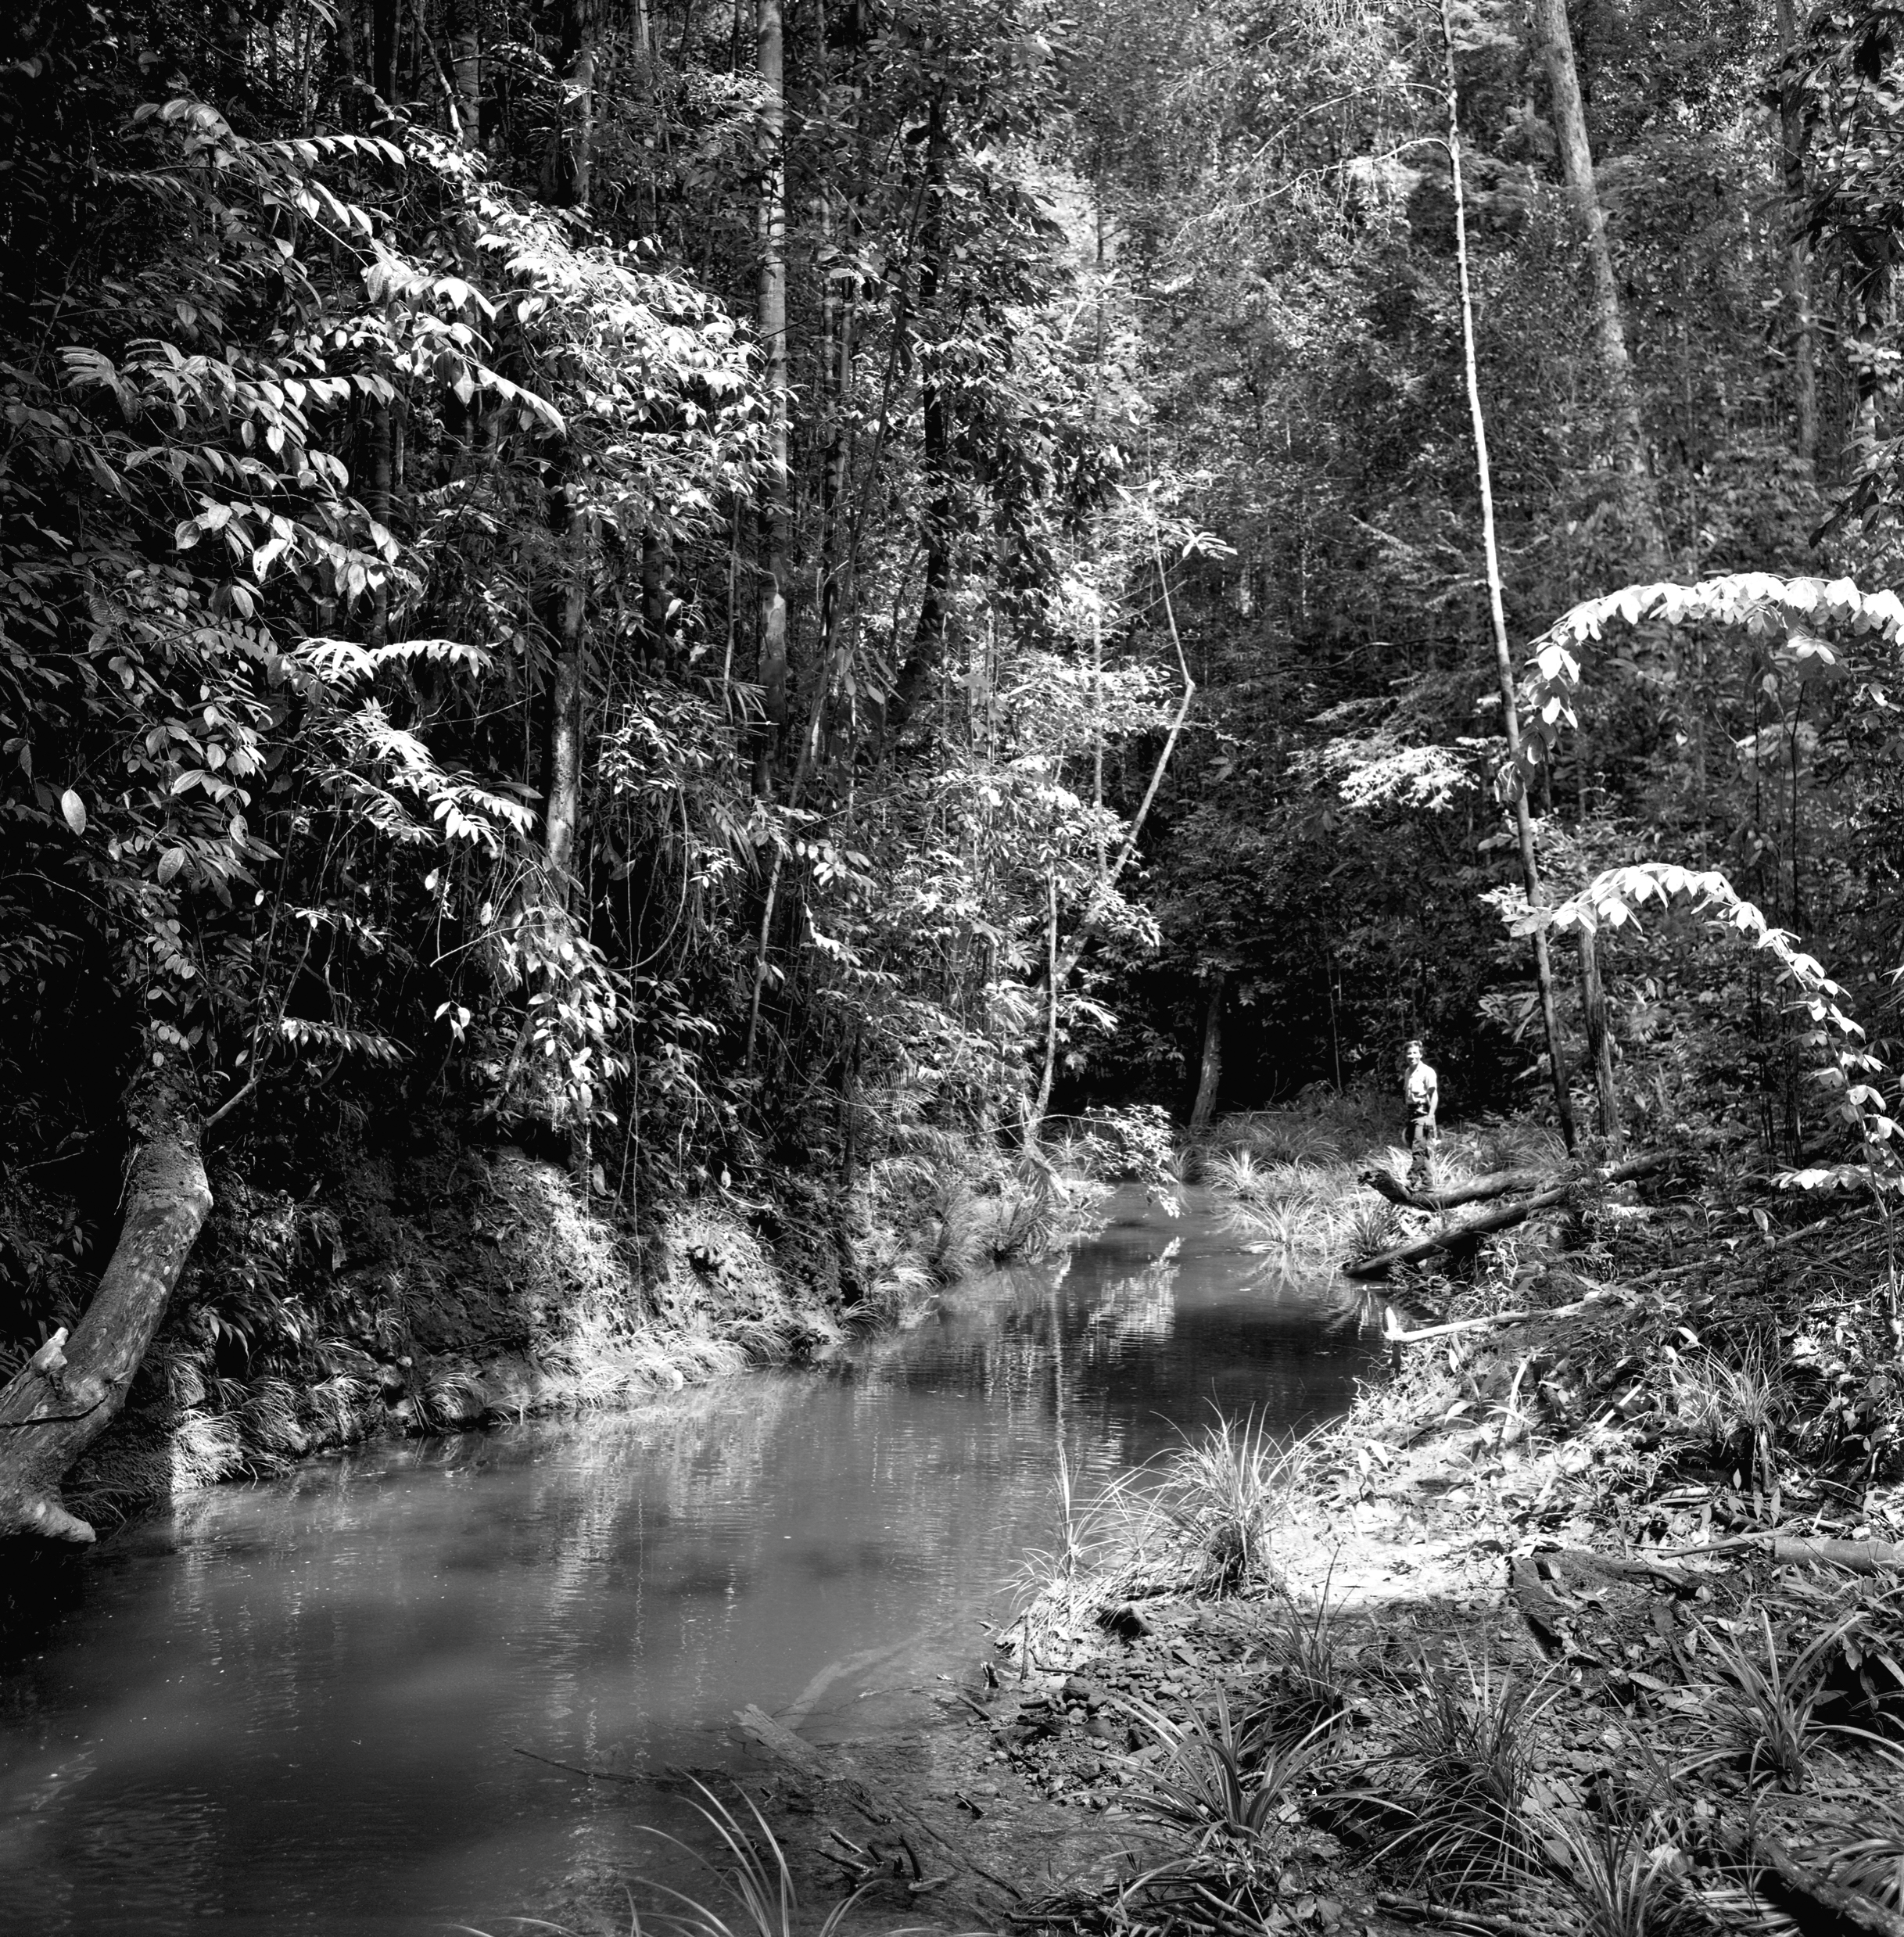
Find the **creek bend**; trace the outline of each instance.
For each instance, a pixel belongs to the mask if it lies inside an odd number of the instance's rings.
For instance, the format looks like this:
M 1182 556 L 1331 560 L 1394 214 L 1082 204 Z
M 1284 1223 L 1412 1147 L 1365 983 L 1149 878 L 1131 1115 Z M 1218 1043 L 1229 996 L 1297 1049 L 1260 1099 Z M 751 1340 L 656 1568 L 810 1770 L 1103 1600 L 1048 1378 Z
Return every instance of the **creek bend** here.
M 419 1934 L 462 1922 L 500 1931 L 558 1878 L 595 1867 L 665 1871 L 640 1824 L 666 1818 L 651 1788 L 586 1783 L 514 1751 L 615 1770 L 739 1765 L 732 1711 L 755 1702 L 823 1742 L 918 1730 L 981 1651 L 981 1620 L 1005 1618 L 1013 1569 L 1051 1533 L 1060 1439 L 1074 1473 L 1105 1480 L 1224 1411 L 1298 1428 L 1343 1410 L 1369 1355 L 1339 1286 L 1253 1257 L 1207 1194 L 1192 1190 L 1178 1219 L 1127 1186 L 1101 1233 L 1060 1257 L 962 1283 L 920 1325 L 812 1371 L 755 1373 L 617 1413 L 367 1451 L 313 1463 L 289 1479 L 191 1495 L 106 1544 L 68 1602 L 0 1647 L 0 1931 L 45 1937 L 184 1932 L 214 1918 L 223 1937 L 285 1932 Z

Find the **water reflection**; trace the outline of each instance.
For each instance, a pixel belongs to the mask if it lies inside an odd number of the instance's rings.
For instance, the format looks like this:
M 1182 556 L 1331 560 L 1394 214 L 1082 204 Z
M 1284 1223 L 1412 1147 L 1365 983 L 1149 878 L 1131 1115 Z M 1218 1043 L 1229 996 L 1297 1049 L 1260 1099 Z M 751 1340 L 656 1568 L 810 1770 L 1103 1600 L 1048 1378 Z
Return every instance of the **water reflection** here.
M 1297 1425 L 1341 1407 L 1364 1359 L 1329 1287 L 1268 1278 L 1204 1203 L 1173 1221 L 1132 1193 L 1106 1232 L 1065 1260 L 964 1286 L 921 1325 L 815 1373 L 758 1376 L 613 1416 L 370 1452 L 310 1466 L 286 1482 L 199 1495 L 107 1545 L 87 1570 L 82 1601 L 0 1666 L 0 1932 L 117 1932 L 131 1912 L 147 1934 L 222 1917 L 224 1933 L 414 1932 L 532 1908 L 546 1881 L 590 1862 L 633 1863 L 645 1792 L 586 1788 L 514 1750 L 617 1768 L 724 1761 L 731 1711 L 757 1702 L 823 1740 L 911 1726 L 927 1708 L 935 1675 L 965 1670 L 1019 1554 L 1044 1537 L 1060 1442 L 1074 1468 L 1106 1476 L 1154 1452 L 1216 1404 Z

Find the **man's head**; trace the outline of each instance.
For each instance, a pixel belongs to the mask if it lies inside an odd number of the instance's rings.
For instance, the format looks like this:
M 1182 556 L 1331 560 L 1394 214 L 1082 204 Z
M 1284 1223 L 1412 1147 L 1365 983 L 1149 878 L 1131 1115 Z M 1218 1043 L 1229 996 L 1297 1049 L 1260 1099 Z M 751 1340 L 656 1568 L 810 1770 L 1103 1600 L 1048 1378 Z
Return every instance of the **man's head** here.
M 1424 1060 L 1424 1046 L 1420 1039 L 1411 1039 L 1404 1045 L 1404 1054 L 1409 1067 L 1412 1068 Z

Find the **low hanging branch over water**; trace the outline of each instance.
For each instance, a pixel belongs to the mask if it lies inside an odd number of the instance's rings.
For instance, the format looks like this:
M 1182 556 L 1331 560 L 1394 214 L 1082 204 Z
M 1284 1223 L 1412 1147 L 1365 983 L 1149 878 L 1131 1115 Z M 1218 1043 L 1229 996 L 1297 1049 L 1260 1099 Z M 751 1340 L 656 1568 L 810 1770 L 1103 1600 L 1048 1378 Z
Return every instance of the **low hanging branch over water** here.
M 0 1537 L 19 1533 L 84 1545 L 95 1540 L 94 1528 L 61 1503 L 60 1487 L 66 1472 L 118 1414 L 213 1203 L 202 1156 L 200 1123 L 179 1081 L 161 1074 L 138 1085 L 127 1111 L 135 1146 L 128 1174 L 123 1226 L 97 1290 L 70 1340 L 63 1330 L 53 1334 L 0 1394 Z
M 1528 1198 L 1344 1266 L 1345 1275 L 1357 1279 L 1380 1276 L 1396 1264 L 1415 1262 L 1435 1254 L 1455 1250 L 1493 1231 L 1511 1228 L 1540 1211 L 1559 1206 L 1583 1189 L 1605 1187 L 1666 1169 L 1675 1160 L 1672 1153 L 1652 1153 L 1618 1164 L 1557 1181 Z M 1447 1207 L 1426 1198 L 1395 1197 L 1392 1191 L 1382 1193 L 1415 1207 L 1436 1209 Z M 1471 1201 L 1456 1191 L 1440 1194 L 1452 1202 Z M 1495 1180 L 1522 1176 L 1522 1173 L 1497 1173 Z M 1501 1182 L 1501 1190 L 1519 1186 Z

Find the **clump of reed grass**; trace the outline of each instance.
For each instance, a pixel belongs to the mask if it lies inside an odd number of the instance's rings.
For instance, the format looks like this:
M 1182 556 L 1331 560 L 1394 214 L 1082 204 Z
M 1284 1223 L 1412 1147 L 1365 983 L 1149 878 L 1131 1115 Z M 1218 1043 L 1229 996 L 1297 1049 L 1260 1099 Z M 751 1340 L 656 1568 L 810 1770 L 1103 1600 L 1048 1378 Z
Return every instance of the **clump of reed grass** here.
M 1449 1161 L 1479 1175 L 1510 1170 L 1558 1170 L 1567 1162 L 1566 1146 L 1556 1130 L 1523 1118 L 1504 1119 L 1490 1116 L 1468 1128 L 1449 1134 L 1443 1140 L 1442 1150 Z
M 1388 1200 L 1366 1192 L 1349 1214 L 1341 1245 L 1343 1254 L 1353 1262 L 1391 1247 L 1400 1239 L 1400 1229 L 1397 1207 Z
M 1877 1820 L 1873 1832 L 1837 1849 L 1831 1858 L 1830 1869 L 1833 1880 L 1868 1897 L 1895 1913 L 1904 1912 L 1904 1816 L 1894 1802 L 1876 1802 Z
M 1583 1937 L 1665 1937 L 1697 1921 L 1681 1883 L 1687 1859 L 1675 1839 L 1652 1835 L 1658 1825 L 1606 1813 L 1591 1821 L 1558 1812 L 1541 1818 L 1539 1837 L 1551 1874 L 1565 1892 L 1573 1914 L 1568 1927 Z
M 1336 1610 L 1331 1602 L 1332 1570 L 1313 1608 L 1304 1609 L 1285 1589 L 1278 1593 L 1274 1611 L 1261 1632 L 1259 1644 L 1269 1674 L 1249 1714 L 1250 1726 L 1267 1739 L 1278 1742 L 1299 1741 L 1345 1723 L 1350 1712 L 1349 1688 L 1339 1654 L 1335 1628 Z
M 1698 1630 L 1723 1679 L 1712 1717 L 1720 1742 L 1685 1765 L 1685 1774 L 1727 1762 L 1743 1762 L 1749 1782 L 1770 1781 L 1789 1794 L 1802 1793 L 1808 1786 L 1814 1756 L 1844 1741 L 1859 1741 L 1903 1763 L 1904 1751 L 1881 1735 L 1847 1723 L 1824 1720 L 1818 1711 L 1830 1698 L 1828 1673 L 1849 1630 L 1859 1621 L 1856 1612 L 1827 1627 L 1804 1648 L 1787 1656 L 1780 1648 L 1766 1609 L 1757 1608 L 1757 1648 L 1700 1623 Z
M 1179 1724 L 1150 1705 L 1134 1699 L 1125 1705 L 1130 1715 L 1166 1749 L 1167 1759 L 1160 1770 L 1143 1770 L 1140 1785 L 1129 1799 L 1135 1815 L 1190 1834 L 1199 1849 L 1218 1837 L 1251 1844 L 1261 1842 L 1293 1802 L 1297 1785 L 1316 1760 L 1331 1728 L 1323 1724 L 1295 1740 L 1278 1739 L 1247 1717 L 1236 1716 L 1221 1691 L 1212 1710 Z
M 1139 1564 L 1144 1544 L 1143 1527 L 1149 1509 L 1136 1491 L 1137 1472 L 1125 1472 L 1092 1491 L 1081 1485 L 1062 1446 L 1057 1457 L 1051 1533 L 1047 1542 L 1025 1548 L 1010 1580 L 1018 1607 L 1014 1621 L 1023 1663 L 1029 1668 L 1040 1659 L 1044 1645 L 1058 1631 L 1081 1621 L 1105 1597 L 1106 1578 L 1114 1563 L 1127 1570 Z
M 1773 1519 L 1778 1516 L 1781 1494 L 1779 1435 L 1794 1411 L 1794 1396 L 1765 1346 L 1755 1339 L 1744 1345 L 1736 1362 L 1710 1351 L 1670 1361 L 1667 1371 L 1673 1436 L 1681 1444 L 1730 1464 L 1740 1480 L 1763 1497 Z
M 1246 1584 L 1271 1577 L 1271 1533 L 1314 1450 L 1313 1438 L 1291 1440 L 1275 1432 L 1253 1411 L 1240 1420 L 1222 1415 L 1199 1437 L 1189 1437 L 1163 1469 L 1160 1482 L 1149 1496 L 1151 1505 L 1202 1563 L 1211 1586 L 1218 1592 L 1234 1591 Z
M 1430 1675 L 1399 1732 L 1398 1747 L 1420 1770 L 1414 1819 L 1390 1848 L 1410 1864 L 1420 1885 L 1436 1893 L 1458 1897 L 1508 1888 L 1535 1872 L 1540 1855 L 1528 1806 L 1536 1770 L 1535 1727 L 1556 1692 L 1489 1663 L 1463 1661 L 1459 1667 L 1444 1663 Z

